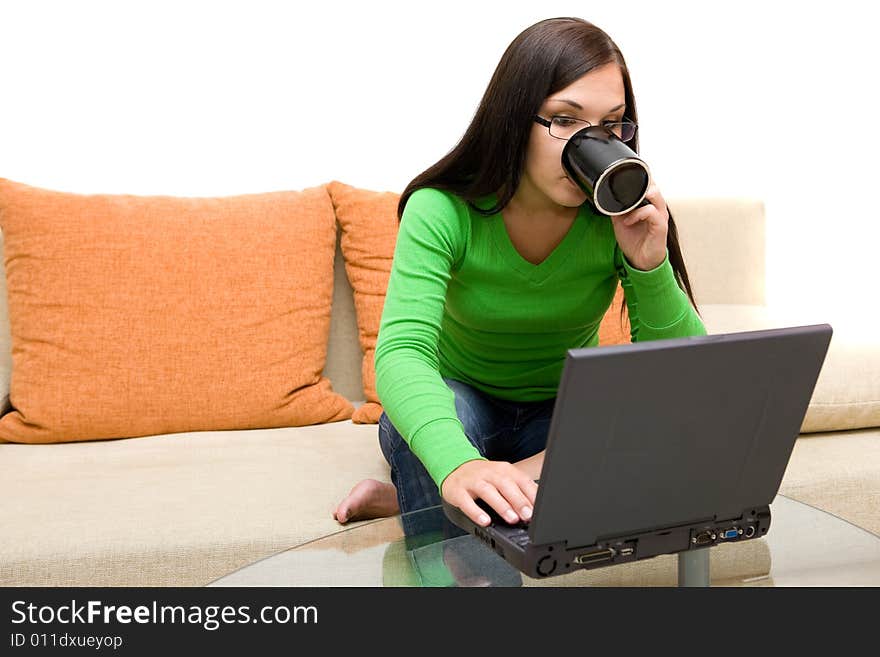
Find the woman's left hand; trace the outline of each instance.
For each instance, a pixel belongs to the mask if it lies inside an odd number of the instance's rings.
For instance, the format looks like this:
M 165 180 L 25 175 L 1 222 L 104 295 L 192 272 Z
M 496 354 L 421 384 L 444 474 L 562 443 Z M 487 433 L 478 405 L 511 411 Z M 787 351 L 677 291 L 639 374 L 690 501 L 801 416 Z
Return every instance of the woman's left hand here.
M 617 243 L 630 265 L 637 269 L 647 271 L 655 268 L 663 262 L 666 256 L 668 224 L 669 216 L 667 205 L 656 185 L 651 183 L 645 197 L 651 204 L 637 208 L 625 214 L 611 217 Z

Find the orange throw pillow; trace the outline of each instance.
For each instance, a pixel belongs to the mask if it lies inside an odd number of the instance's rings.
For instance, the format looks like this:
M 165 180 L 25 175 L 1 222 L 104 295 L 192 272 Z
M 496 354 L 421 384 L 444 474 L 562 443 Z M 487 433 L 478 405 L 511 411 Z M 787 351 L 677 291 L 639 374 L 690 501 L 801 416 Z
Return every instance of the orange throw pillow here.
M 13 442 L 48 443 L 132 437 L 180 432 L 299 426 L 349 419 L 354 407 L 322 376 L 329 334 L 336 227 L 332 204 L 325 187 L 211 198 L 93 194 L 85 195 L 42 189 L 0 178 L 0 226 L 3 232 L 12 345 L 11 410 L 0 418 L 0 438 Z
M 383 410 L 375 389 L 374 354 L 385 294 L 390 274 L 398 227 L 397 210 L 400 194 L 360 189 L 334 180 L 327 185 L 342 232 L 340 243 L 348 278 L 353 288 L 360 343 L 364 356 L 362 363 L 363 391 L 365 403 L 353 413 L 352 420 L 356 423 L 377 423 Z M 624 300 L 622 287 L 619 286 L 611 306 L 600 324 L 599 339 L 601 345 L 617 344 L 630 342 L 628 319 L 624 315 L 624 325 L 620 320 L 620 308 Z
M 630 343 L 631 341 L 629 317 L 625 305 L 625 298 L 622 286 L 618 283 L 615 295 L 609 308 L 604 315 L 599 328 L 599 345 L 604 346 Z M 625 308 L 621 319 L 621 307 Z
M 381 192 L 359 189 L 335 180 L 326 185 L 341 229 L 340 246 L 345 261 L 346 273 L 353 290 L 360 345 L 363 353 L 362 368 L 363 391 L 365 403 L 354 411 L 352 422 L 362 424 L 377 423 L 383 411 L 376 392 L 374 361 L 376 342 L 389 278 L 398 229 L 397 210 L 400 194 L 392 192 Z

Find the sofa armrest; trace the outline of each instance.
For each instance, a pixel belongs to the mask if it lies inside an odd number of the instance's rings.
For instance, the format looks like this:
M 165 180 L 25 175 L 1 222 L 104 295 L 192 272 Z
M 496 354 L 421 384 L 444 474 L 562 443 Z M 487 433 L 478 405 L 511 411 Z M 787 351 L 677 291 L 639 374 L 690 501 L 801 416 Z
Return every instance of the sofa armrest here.
M 823 323 L 830 324 L 834 332 L 801 429 L 801 433 L 850 430 L 880 426 L 880 344 L 871 332 L 860 325 L 839 320 L 829 321 L 820 310 L 811 309 L 803 310 L 772 308 L 766 306 L 735 304 L 705 304 L 700 309 L 708 334 L 726 333 Z

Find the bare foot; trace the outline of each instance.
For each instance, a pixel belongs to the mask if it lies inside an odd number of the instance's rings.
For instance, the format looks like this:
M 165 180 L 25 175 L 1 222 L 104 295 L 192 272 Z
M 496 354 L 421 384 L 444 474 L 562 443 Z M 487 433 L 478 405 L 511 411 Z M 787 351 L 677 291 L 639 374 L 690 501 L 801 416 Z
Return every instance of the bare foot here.
M 393 484 L 381 482 L 374 479 L 364 479 L 354 486 L 349 493 L 339 504 L 333 513 L 333 517 L 342 524 L 354 520 L 360 520 L 392 516 L 399 513 L 399 508 L 396 490 Z

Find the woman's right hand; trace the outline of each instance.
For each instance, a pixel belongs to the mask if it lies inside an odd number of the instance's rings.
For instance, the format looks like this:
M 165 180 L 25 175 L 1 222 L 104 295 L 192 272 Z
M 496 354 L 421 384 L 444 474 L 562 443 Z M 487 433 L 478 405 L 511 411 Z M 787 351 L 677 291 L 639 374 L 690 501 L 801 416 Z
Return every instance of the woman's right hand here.
M 464 463 L 450 473 L 444 480 L 441 487 L 441 495 L 448 502 L 456 506 L 473 521 L 483 527 L 491 523 L 488 515 L 474 500 L 480 498 L 511 524 L 521 521 L 528 521 L 531 517 L 538 485 L 523 470 L 508 462 L 500 461 L 472 460 Z

